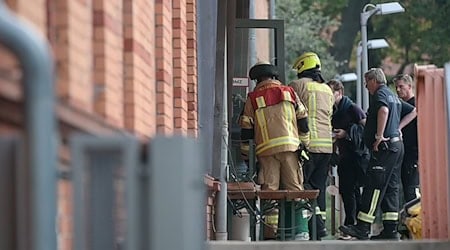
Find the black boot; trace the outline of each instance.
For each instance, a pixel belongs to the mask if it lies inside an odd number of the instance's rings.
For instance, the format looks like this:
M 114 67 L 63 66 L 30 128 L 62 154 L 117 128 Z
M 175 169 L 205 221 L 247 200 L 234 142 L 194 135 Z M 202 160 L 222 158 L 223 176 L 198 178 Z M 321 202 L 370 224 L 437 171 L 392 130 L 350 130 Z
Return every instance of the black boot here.
M 370 224 L 365 222 L 359 221 L 359 219 L 356 225 L 343 225 L 339 227 L 340 231 L 345 234 L 349 235 L 356 238 L 360 240 L 368 240 L 369 238 L 370 228 Z
M 309 220 L 308 223 L 310 238 L 312 240 L 322 240 L 320 239 L 327 236 L 327 232 L 325 224 L 325 222 L 320 215 L 316 215 L 316 231 L 317 229 L 316 239 L 313 239 L 312 234 L 313 236 L 312 229 L 312 219 Z
M 396 241 L 400 240 L 400 238 L 397 229 L 397 223 L 383 223 L 383 228 L 382 232 L 378 235 L 370 237 L 371 240 L 392 240 Z

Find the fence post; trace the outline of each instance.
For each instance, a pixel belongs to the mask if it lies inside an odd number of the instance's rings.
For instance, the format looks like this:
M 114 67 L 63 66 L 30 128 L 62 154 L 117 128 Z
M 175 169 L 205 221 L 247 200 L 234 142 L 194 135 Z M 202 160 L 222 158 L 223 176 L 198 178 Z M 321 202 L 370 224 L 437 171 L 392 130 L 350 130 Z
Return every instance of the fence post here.
M 152 250 L 166 250 L 170 249 L 187 250 L 200 250 L 205 249 L 205 243 L 204 238 L 205 232 L 206 204 L 205 200 L 206 196 L 206 190 L 204 187 L 204 177 L 205 169 L 200 147 L 200 144 L 192 139 L 179 136 L 169 138 L 157 137 L 151 140 L 149 151 L 150 172 L 149 189 L 150 196 L 149 197 L 150 216 L 149 220 L 150 230 L 149 235 L 150 245 Z
M 57 173 L 56 169 L 57 157 L 57 136 L 56 121 L 54 113 L 53 64 L 48 45 L 43 36 L 25 24 L 8 11 L 4 2 L 0 0 L 0 43 L 13 52 L 17 57 L 23 70 L 23 79 L 25 110 L 25 121 L 26 135 L 25 139 L 26 155 L 26 164 L 28 171 L 31 175 L 31 206 L 29 210 L 31 217 L 31 225 L 23 225 L 30 229 L 32 250 L 56 250 L 56 185 Z
M 142 211 L 139 207 L 140 178 L 138 144 L 137 140 L 131 137 L 122 136 L 104 137 L 97 137 L 89 135 L 76 135 L 71 138 L 72 167 L 74 176 L 74 250 L 81 250 L 125 249 L 130 250 L 145 249 L 141 244 L 143 235 L 142 231 L 143 223 L 141 219 Z M 125 181 L 123 185 L 120 184 L 123 179 Z M 125 210 L 121 210 L 122 203 Z M 125 237 L 119 240 L 118 237 Z
M 17 152 L 18 146 L 18 138 L 0 137 L 0 215 L 0 249 L 18 249 L 17 239 L 18 235 L 17 230 L 17 213 L 16 208 L 17 200 L 16 177 L 17 173 L 16 169 L 18 164 L 17 160 L 18 158 Z

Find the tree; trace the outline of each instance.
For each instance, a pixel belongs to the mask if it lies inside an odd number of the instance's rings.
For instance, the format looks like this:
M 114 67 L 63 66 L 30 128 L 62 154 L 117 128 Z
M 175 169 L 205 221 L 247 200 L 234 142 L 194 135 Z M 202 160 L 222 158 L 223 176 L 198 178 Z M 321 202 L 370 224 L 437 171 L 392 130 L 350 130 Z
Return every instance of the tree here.
M 405 9 L 404 13 L 392 15 L 374 20 L 372 24 L 373 26 L 374 35 L 378 35 L 383 34 L 391 42 L 391 47 L 385 55 L 392 57 L 394 61 L 401 64 L 399 73 L 403 71 L 404 67 L 410 64 L 415 63 L 423 64 L 428 63 L 436 64 L 438 67 L 442 67 L 445 62 L 449 60 L 450 56 L 450 29 L 448 25 L 448 16 L 450 13 L 450 2 L 443 0 L 424 0 L 420 1 L 408 0 L 399 1 Z
M 337 73 L 336 69 L 337 63 L 328 50 L 328 49 L 331 44 L 323 35 L 324 29 L 337 24 L 324 15 L 320 10 L 314 11 L 310 11 L 303 6 L 298 0 L 278 0 L 276 7 L 276 17 L 285 19 L 285 42 L 286 60 L 285 64 L 288 74 L 287 79 L 291 79 L 295 78 L 295 72 L 291 72 L 292 64 L 296 58 L 305 52 L 311 51 L 317 53 L 321 59 L 322 67 L 322 73 L 326 79 L 332 79 Z
M 320 10 L 324 15 L 329 17 L 335 23 L 339 24 L 333 32 L 329 49 L 330 54 L 333 56 L 338 63 L 338 72 L 343 73 L 349 71 L 349 63 L 352 56 L 353 49 L 357 46 L 358 41 L 354 41 L 360 30 L 360 14 L 364 6 L 371 1 L 367 0 L 337 0 L 333 1 L 325 0 L 304 0 L 301 1 L 303 8 L 313 11 Z
M 355 56 L 356 47 L 360 39 L 360 14 L 364 6 L 369 2 L 373 4 L 391 2 L 387 0 L 337 0 L 333 1 L 325 0 L 277 0 L 277 15 L 286 20 L 287 42 L 287 55 L 296 54 L 300 51 L 317 49 L 324 61 L 324 69 L 335 68 L 337 72 L 342 73 L 350 71 L 350 62 Z M 448 23 L 448 17 L 450 13 L 450 1 L 442 0 L 399 0 L 400 4 L 405 7 L 406 12 L 380 17 L 372 17 L 368 23 L 368 38 L 386 38 L 390 44 L 390 49 L 369 51 L 369 66 L 380 66 L 383 59 L 389 56 L 394 63 L 400 64 L 399 74 L 405 66 L 415 63 L 424 64 L 429 63 L 436 64 L 439 68 L 450 59 L 450 27 Z M 330 66 L 331 62 L 327 62 L 328 58 L 335 63 L 334 67 Z M 324 46 L 328 47 L 325 51 Z

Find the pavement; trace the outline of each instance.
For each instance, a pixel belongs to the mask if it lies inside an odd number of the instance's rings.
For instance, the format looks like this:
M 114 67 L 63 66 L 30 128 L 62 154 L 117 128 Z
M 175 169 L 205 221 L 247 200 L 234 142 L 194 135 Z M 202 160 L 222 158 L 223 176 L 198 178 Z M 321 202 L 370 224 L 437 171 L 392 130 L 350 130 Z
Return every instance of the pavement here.
M 424 240 L 390 241 L 361 241 L 324 240 L 320 241 L 284 241 L 286 242 L 274 241 L 248 242 L 238 241 L 210 241 L 206 243 L 209 250 L 300 250 L 362 250 L 360 249 L 369 250 L 446 250 L 450 250 L 450 241 L 430 240 Z

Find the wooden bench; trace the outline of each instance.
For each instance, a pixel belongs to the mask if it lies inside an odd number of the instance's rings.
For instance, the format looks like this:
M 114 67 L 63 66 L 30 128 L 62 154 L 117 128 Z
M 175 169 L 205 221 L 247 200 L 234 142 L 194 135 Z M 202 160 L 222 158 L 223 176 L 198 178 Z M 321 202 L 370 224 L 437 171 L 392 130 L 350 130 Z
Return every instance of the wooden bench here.
M 256 210 L 255 201 L 258 199 L 262 201 L 277 201 L 280 207 L 279 212 L 279 227 L 284 229 L 285 225 L 285 213 L 286 201 L 290 201 L 302 199 L 307 199 L 311 201 L 312 208 L 312 239 L 316 239 L 317 232 L 316 225 L 316 219 L 315 208 L 317 204 L 316 200 L 319 194 L 319 190 L 304 190 L 300 191 L 282 190 L 257 190 L 253 183 L 249 182 L 235 182 L 231 183 L 228 183 L 228 189 L 227 191 L 229 200 L 247 200 L 250 207 L 246 208 Z M 252 241 L 256 239 L 254 224 L 257 218 L 253 213 L 250 213 L 250 223 L 251 227 L 250 230 Z M 295 210 L 294 206 L 291 206 L 291 238 L 295 238 Z M 280 238 L 282 241 L 286 240 L 285 230 L 280 230 Z M 261 225 L 260 235 L 262 236 L 264 224 L 262 222 Z

